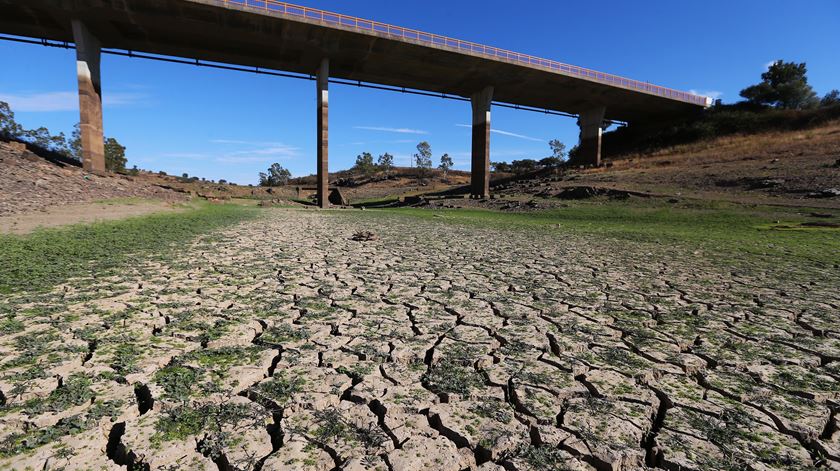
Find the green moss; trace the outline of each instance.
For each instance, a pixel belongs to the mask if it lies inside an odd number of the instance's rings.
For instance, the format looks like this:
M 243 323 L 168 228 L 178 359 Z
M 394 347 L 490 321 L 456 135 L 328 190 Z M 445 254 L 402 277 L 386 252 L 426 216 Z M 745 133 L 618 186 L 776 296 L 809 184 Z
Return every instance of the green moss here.
M 89 402 L 96 396 L 91 388 L 92 382 L 90 378 L 81 374 L 74 374 L 64 381 L 62 385 L 54 390 L 46 398 L 38 398 L 32 399 L 26 402 L 23 409 L 27 415 L 34 416 L 47 412 L 61 412 L 73 407 L 83 405 Z
M 197 350 L 181 357 L 180 361 L 185 362 L 194 362 L 203 368 L 226 369 L 235 366 L 254 363 L 259 359 L 259 354 L 263 349 L 256 346 L 250 347 L 224 347 L 213 349 L 207 349 Z
M 122 220 L 72 226 L 67 228 L 41 230 L 24 236 L 10 235 L 0 235 L 0 266 L 5 267 L 0 273 L 0 293 L 46 290 L 71 278 L 95 272 L 101 275 L 126 263 L 135 262 L 149 251 L 161 256 L 168 250 L 182 247 L 183 243 L 196 236 L 224 226 L 236 223 L 257 214 L 255 210 L 233 205 L 203 205 L 188 211 L 139 217 Z
M 429 371 L 423 375 L 422 381 L 435 393 L 453 393 L 463 395 L 469 395 L 471 390 L 484 384 L 482 379 L 475 369 L 450 360 L 444 360 L 437 364 Z
M 642 200 L 615 201 L 569 202 L 567 208 L 520 213 L 473 209 L 435 210 L 412 208 L 382 209 L 352 213 L 341 213 L 340 217 L 351 217 L 363 219 L 387 217 L 406 217 L 427 220 L 436 224 L 456 224 L 507 230 L 545 231 L 561 237 L 565 234 L 594 235 L 619 241 L 631 241 L 702 249 L 706 257 L 713 256 L 729 263 L 747 258 L 760 259 L 777 264 L 782 261 L 817 262 L 823 264 L 840 264 L 840 230 L 828 228 L 811 228 L 807 230 L 774 230 L 777 220 L 796 225 L 804 221 L 809 208 L 750 207 L 727 203 L 699 201 L 681 205 L 674 205 L 657 198 Z M 830 210 L 819 210 L 824 212 L 837 213 Z
M 163 388 L 166 396 L 171 399 L 182 401 L 187 400 L 192 393 L 192 389 L 200 377 L 200 372 L 180 365 L 169 365 L 157 371 L 154 376 L 154 381 Z
M 280 345 L 284 343 L 309 339 L 309 331 L 304 327 L 296 328 L 286 324 L 279 324 L 265 330 L 259 338 L 259 342 L 274 345 Z
M 287 404 L 292 398 L 294 394 L 301 391 L 306 382 L 303 378 L 297 376 L 289 378 L 285 374 L 278 372 L 270 380 L 260 383 L 256 388 L 257 392 L 281 406 Z

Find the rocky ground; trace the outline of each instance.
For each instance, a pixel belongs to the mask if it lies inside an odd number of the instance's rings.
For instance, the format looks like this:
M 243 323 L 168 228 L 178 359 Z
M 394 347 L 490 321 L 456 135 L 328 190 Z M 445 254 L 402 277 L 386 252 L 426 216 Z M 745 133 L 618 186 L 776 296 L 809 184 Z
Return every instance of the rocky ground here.
M 748 259 L 723 261 L 685 249 L 636 242 L 626 243 L 541 230 L 502 230 L 365 212 L 322 212 L 270 209 L 266 216 L 204 238 L 178 252 L 68 283 L 48 293 L 23 293 L 0 297 L 0 469 L 415 470 L 771 470 L 840 469 L 840 429 L 836 418 L 840 397 L 840 300 L 836 269 L 801 265 L 771 266 Z
M 127 198 L 131 197 L 152 198 L 168 201 L 183 201 L 188 199 L 188 195 L 169 190 L 128 176 L 113 174 L 105 176 L 92 175 L 75 166 L 55 164 L 26 150 L 0 140 L 0 216 L 29 213 L 65 205 L 90 202 L 113 198 Z

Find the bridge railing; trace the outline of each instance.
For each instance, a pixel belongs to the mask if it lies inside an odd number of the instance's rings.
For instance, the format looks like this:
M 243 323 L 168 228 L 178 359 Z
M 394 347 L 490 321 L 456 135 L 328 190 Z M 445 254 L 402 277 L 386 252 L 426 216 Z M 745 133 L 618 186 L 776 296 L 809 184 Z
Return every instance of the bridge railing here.
M 503 49 L 379 22 L 288 3 L 275 0 L 212 0 L 225 5 L 234 5 L 318 21 L 333 25 L 353 28 L 363 31 L 384 34 L 392 38 L 419 42 L 437 46 L 447 47 L 491 57 L 549 69 L 560 73 L 629 89 L 636 90 L 664 97 L 703 106 L 708 105 L 707 98 L 699 95 L 655 85 L 623 77 Z

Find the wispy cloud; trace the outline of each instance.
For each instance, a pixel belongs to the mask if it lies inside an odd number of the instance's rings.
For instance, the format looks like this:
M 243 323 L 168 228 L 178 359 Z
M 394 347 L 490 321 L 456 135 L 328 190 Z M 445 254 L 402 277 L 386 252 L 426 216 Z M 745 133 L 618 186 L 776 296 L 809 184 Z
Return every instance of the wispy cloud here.
M 362 130 L 375 131 L 396 133 L 405 134 L 414 134 L 423 135 L 428 134 L 428 131 L 416 129 L 404 128 L 379 127 L 373 126 L 354 126 L 354 129 Z
M 250 141 L 235 139 L 213 139 L 210 143 L 225 145 L 234 145 L 240 147 L 226 152 L 222 155 L 215 158 L 216 162 L 227 163 L 266 162 L 294 158 L 300 156 L 300 148 L 279 142 Z
M 256 141 L 237 139 L 213 139 L 209 141 L 214 144 L 236 145 L 259 146 L 265 147 L 268 146 L 281 146 L 284 144 L 280 142 L 270 141 Z
M 491 133 L 507 136 L 535 142 L 543 142 L 543 139 L 540 139 L 508 131 L 497 129 L 491 128 Z M 456 124 L 457 127 L 472 128 L 472 125 L 462 124 Z
M 107 107 L 112 107 L 131 106 L 143 104 L 148 104 L 150 98 L 148 94 L 142 93 L 132 93 L 126 92 L 124 93 L 104 93 L 103 100 L 103 105 Z
M 54 92 L 29 93 L 21 94 L 0 94 L 0 100 L 8 103 L 13 111 L 18 112 L 54 112 L 75 111 L 79 109 L 79 102 L 78 93 L 74 91 L 58 91 Z M 103 102 L 104 107 L 116 107 L 131 106 L 148 102 L 148 95 L 141 93 L 116 93 L 104 93 Z
M 393 144 L 403 144 L 416 143 L 416 140 L 408 139 L 402 139 L 398 140 L 380 140 L 358 141 L 341 144 L 343 146 L 368 146 L 372 145 Z
M 180 159 L 197 160 L 204 159 L 210 157 L 206 154 L 201 153 L 181 152 L 175 152 L 169 153 L 160 154 L 160 157 L 167 158 Z
M 708 97 L 714 99 L 712 100 L 717 100 L 723 96 L 723 92 L 719 91 L 711 90 L 696 90 L 693 89 L 688 92 L 696 95 Z
M 227 156 L 216 157 L 215 161 L 221 163 L 270 163 L 279 160 L 270 156 L 246 155 L 238 155 L 236 156 L 231 155 Z
M 771 66 L 775 64 L 776 60 L 772 60 L 770 61 L 769 61 L 764 64 L 764 69 L 762 70 L 768 70 Z

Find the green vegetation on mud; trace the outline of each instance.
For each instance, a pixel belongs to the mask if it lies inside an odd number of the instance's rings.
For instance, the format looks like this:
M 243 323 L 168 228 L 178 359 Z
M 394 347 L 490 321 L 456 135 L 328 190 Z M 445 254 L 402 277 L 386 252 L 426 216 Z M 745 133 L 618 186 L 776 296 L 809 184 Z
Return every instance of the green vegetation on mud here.
M 362 213 L 366 215 L 400 215 L 449 223 L 520 230 L 553 230 L 561 237 L 565 234 L 602 237 L 622 242 L 651 243 L 704 251 L 706 256 L 715 255 L 722 257 L 759 259 L 767 257 L 776 261 L 840 264 L 840 228 L 800 226 L 803 222 L 820 220 L 809 216 L 813 212 L 834 214 L 829 222 L 840 221 L 840 212 L 821 209 L 774 207 L 750 207 L 718 202 L 689 201 L 673 204 L 656 199 L 648 200 L 571 202 L 566 208 L 520 213 L 473 209 L 437 210 L 409 208 L 373 210 Z
M 70 227 L 40 230 L 28 235 L 0 235 L 0 293 L 46 290 L 73 277 L 94 273 L 100 276 L 112 269 L 141 259 L 152 251 L 159 256 L 197 236 L 242 221 L 258 214 L 257 210 L 235 205 L 217 205 L 201 204 L 179 213 L 156 214 L 116 221 L 75 225 Z

